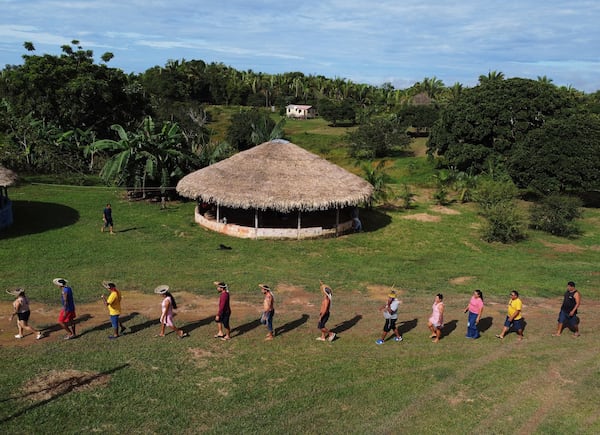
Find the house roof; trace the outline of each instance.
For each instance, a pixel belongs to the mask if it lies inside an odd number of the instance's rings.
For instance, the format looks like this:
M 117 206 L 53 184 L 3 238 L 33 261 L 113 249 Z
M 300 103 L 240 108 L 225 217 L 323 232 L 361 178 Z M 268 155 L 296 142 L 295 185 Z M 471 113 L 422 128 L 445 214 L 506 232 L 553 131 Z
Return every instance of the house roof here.
M 369 199 L 373 192 L 373 186 L 362 178 L 349 172 L 338 166 L 287 141 L 281 140 L 273 140 L 239 153 L 227 159 L 187 175 L 179 181 L 176 189 L 182 196 L 233 208 L 269 210 L 284 212 L 295 210 L 307 211 L 322 210 L 331 208 L 358 205 Z
M 286 108 L 290 107 L 305 110 L 307 110 L 313 107 L 312 105 L 303 105 L 291 104 L 287 106 L 286 107 Z
M 0 186 L 2 186 L 7 187 L 12 185 L 16 182 L 18 177 L 17 177 L 16 173 L 0 165 Z

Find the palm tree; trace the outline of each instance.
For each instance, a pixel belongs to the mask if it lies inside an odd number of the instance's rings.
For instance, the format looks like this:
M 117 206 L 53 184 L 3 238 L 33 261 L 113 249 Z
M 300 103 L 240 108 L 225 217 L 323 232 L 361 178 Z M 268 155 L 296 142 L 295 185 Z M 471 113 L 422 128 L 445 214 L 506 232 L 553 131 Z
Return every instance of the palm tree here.
M 505 76 L 504 77 L 504 73 L 500 72 L 493 70 L 495 71 L 489 71 L 487 75 L 480 75 L 479 78 L 479 83 L 482 84 L 488 82 L 499 81 L 504 80 Z

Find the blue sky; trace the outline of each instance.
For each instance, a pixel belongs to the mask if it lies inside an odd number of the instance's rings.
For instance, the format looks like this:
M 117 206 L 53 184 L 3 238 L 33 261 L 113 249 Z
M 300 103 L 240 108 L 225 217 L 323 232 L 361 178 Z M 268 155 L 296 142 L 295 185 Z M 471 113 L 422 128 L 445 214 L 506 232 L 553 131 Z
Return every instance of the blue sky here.
M 156 65 L 164 66 L 169 59 L 199 59 L 208 62 L 220 62 L 237 69 L 268 73 L 299 72 L 378 85 L 388 81 L 402 90 L 427 77 L 436 77 L 449 87 L 458 81 L 466 86 L 476 85 L 479 75 L 494 71 L 502 72 L 507 77 L 535 78 L 546 75 L 558 86 L 570 86 L 589 93 L 600 89 L 600 2 L 593 0 L 554 1 L 508 0 L 417 1 L 413 0 L 194 0 L 78 0 L 0 0 L 0 66 L 22 63 L 23 41 L 33 41 L 37 54 L 60 54 L 60 46 L 76 38 L 85 49 L 92 49 L 98 63 L 103 52 L 112 52 L 115 56 L 108 65 L 130 72 L 138 73 Z

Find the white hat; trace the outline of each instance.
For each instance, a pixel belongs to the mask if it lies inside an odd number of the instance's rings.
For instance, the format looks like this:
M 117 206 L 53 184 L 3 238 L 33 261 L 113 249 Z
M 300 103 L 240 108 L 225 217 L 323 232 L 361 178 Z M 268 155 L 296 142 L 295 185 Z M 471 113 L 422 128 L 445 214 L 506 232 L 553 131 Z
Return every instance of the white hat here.
M 63 286 L 67 284 L 68 282 L 68 281 L 62 278 L 55 278 L 54 280 L 53 278 L 53 283 L 58 286 Z
M 102 281 L 102 286 L 106 288 L 107 289 L 109 289 L 116 286 L 114 282 L 115 281 L 106 280 L 104 281 Z
M 159 285 L 154 289 L 154 293 L 159 294 L 164 294 L 168 292 L 170 288 L 168 285 Z
M 6 292 L 9 294 L 10 294 L 14 296 L 20 296 L 21 294 L 25 292 L 26 291 L 22 288 L 17 288 L 9 290 L 7 288 Z

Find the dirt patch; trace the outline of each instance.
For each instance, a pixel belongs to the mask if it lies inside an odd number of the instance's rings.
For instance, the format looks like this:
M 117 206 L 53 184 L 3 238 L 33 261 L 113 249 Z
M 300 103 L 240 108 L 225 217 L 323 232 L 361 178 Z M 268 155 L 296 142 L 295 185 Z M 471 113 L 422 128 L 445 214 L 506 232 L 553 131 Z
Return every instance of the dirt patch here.
M 430 210 L 441 214 L 450 215 L 457 215 L 462 214 L 458 211 L 444 206 L 439 205 L 435 205 L 431 207 L 430 206 Z
M 571 244 L 564 244 L 552 243 L 544 241 L 542 241 L 542 244 L 547 247 L 552 248 L 554 251 L 564 253 L 571 253 L 580 252 L 584 250 L 584 248 Z
M 23 388 L 24 398 L 35 402 L 49 400 L 53 398 L 67 393 L 95 388 L 101 387 L 107 384 L 110 380 L 110 375 L 101 373 L 90 372 L 86 372 L 75 370 L 63 370 L 59 371 L 52 371 L 29 381 Z
M 459 277 L 453 278 L 449 280 L 449 283 L 453 285 L 457 285 L 464 284 L 471 281 L 477 277 L 474 276 L 463 276 Z
M 439 222 L 441 221 L 441 217 L 428 214 L 429 213 L 419 213 L 417 214 L 407 215 L 402 217 L 403 219 L 414 220 L 424 222 Z

